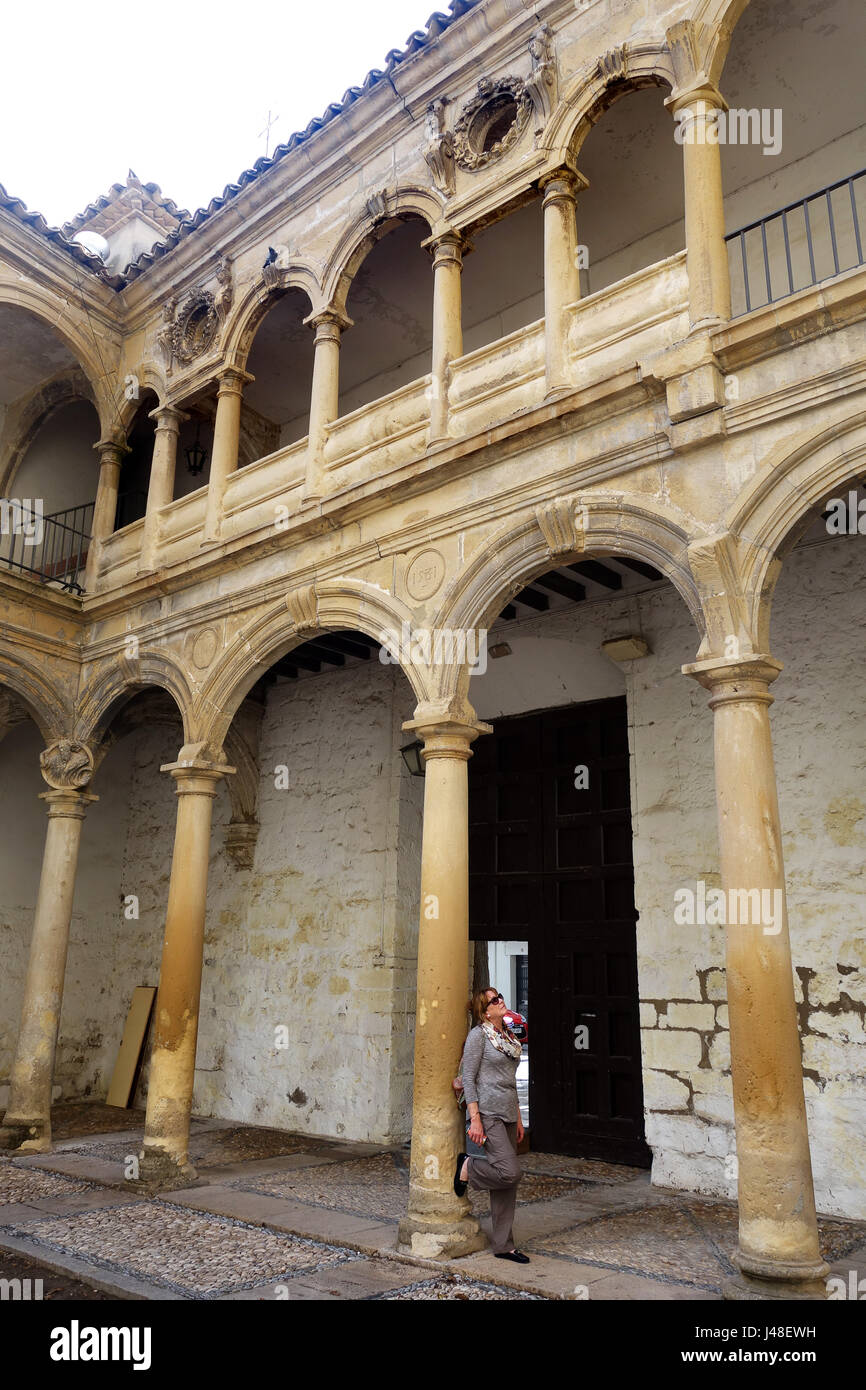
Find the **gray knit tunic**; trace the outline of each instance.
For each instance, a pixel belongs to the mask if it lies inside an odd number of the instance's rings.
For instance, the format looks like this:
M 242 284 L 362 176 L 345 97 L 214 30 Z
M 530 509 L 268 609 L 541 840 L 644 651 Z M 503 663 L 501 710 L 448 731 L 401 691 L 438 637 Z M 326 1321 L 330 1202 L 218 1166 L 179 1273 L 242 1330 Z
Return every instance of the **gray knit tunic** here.
M 481 1114 L 500 1118 L 507 1122 L 516 1122 L 520 1117 L 516 1084 L 516 1073 L 520 1059 L 511 1057 L 495 1048 L 479 1025 L 470 1030 L 464 1049 L 462 1072 L 465 1099 L 467 1103 L 477 1102 Z

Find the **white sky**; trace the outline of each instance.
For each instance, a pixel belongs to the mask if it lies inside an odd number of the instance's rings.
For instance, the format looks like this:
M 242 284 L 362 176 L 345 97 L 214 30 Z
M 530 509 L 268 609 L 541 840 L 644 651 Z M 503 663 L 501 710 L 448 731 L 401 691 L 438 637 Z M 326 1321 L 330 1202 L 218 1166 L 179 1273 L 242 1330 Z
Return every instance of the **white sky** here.
M 423 0 L 235 0 L 231 4 L 189 0 L 142 0 L 138 3 L 77 4 L 75 0 L 33 0 L 3 7 L 3 79 L 0 88 L 0 185 L 58 226 L 133 170 L 143 182 L 158 182 L 164 194 L 191 211 L 206 203 L 266 151 L 262 131 L 270 111 L 280 117 L 271 132 L 270 150 L 364 79 L 370 68 L 384 68 L 386 52 L 398 47 L 438 8 L 447 11 L 447 1 Z

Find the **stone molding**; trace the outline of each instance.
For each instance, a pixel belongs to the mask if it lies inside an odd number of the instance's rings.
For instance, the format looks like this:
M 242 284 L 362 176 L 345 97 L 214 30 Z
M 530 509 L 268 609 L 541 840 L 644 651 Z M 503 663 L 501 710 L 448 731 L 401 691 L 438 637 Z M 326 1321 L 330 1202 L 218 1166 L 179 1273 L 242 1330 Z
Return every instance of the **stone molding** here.
M 93 775 L 94 767 L 93 753 L 89 746 L 74 739 L 61 738 L 48 746 L 40 755 L 40 768 L 44 779 L 51 788 L 59 791 L 80 790 L 88 785 Z

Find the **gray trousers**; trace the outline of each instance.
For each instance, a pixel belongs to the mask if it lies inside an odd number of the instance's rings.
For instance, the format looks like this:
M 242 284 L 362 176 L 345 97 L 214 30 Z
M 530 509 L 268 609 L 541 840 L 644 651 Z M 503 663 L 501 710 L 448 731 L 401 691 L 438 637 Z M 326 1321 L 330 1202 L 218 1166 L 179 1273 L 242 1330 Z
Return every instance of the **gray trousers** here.
M 492 1248 L 494 1253 L 505 1253 L 515 1248 L 512 1226 L 521 1171 L 517 1156 L 516 1122 L 506 1122 L 497 1117 L 482 1115 L 479 1116 L 487 1138 L 484 1157 L 472 1157 L 468 1159 L 467 1180 L 472 1189 L 489 1191 L 492 1220 Z

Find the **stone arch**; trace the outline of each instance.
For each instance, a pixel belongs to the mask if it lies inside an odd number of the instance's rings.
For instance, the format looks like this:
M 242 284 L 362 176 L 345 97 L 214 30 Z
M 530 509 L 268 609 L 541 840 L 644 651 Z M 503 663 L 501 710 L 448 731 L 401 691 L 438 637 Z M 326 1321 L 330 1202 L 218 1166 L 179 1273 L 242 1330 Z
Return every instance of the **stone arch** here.
M 117 432 L 122 434 L 124 442 L 128 436 L 141 402 L 142 393 L 152 391 L 161 405 L 168 391 L 164 374 L 154 363 L 148 362 L 142 364 L 129 374 L 138 379 L 138 396 L 127 396 L 125 380 L 120 386 L 117 404 Z
M 726 519 L 727 528 L 739 544 L 744 599 L 758 650 L 770 651 L 770 623 L 772 599 L 784 559 L 814 515 L 815 508 L 838 489 L 866 472 L 866 421 L 861 416 L 844 419 L 802 442 L 794 451 L 786 441 L 738 496 Z
M 736 26 L 751 0 L 698 0 L 693 17 L 694 28 L 699 41 L 701 66 L 712 83 L 719 84 Z
M 542 143 L 551 153 L 551 167 L 575 163 L 584 142 L 593 126 L 610 107 L 623 96 L 647 86 L 674 86 L 674 72 L 670 52 L 663 43 L 625 50 L 625 55 L 618 60 L 619 49 L 601 57 L 591 66 L 584 67 L 567 87 L 542 136 Z M 622 75 L 616 75 L 620 61 L 622 65 Z
M 231 312 L 225 329 L 223 355 L 225 365 L 245 369 L 256 332 L 265 316 L 287 289 L 299 289 L 305 294 L 310 304 L 311 313 L 317 313 L 325 304 L 318 275 L 310 262 L 295 257 L 286 270 L 277 271 L 278 278 L 275 284 L 269 286 L 261 279 L 257 279 L 242 296 Z
M 344 314 L 351 285 L 355 275 L 372 247 L 400 223 L 416 217 L 427 223 L 432 233 L 442 217 L 443 200 L 430 189 L 404 188 L 395 191 L 381 194 L 382 211 L 372 213 L 368 207 L 342 235 L 328 261 L 323 278 L 323 296 L 325 304 Z
M 64 405 L 84 399 L 98 409 L 91 383 L 81 367 L 74 367 L 60 373 L 41 386 L 23 403 L 19 411 L 13 413 L 11 407 L 0 444 L 0 495 L 6 496 L 11 492 L 17 472 L 30 446 L 45 423 Z
M 274 662 L 300 644 L 325 631 L 355 628 L 394 651 L 404 623 L 412 624 L 413 612 L 389 593 L 360 579 L 326 579 L 295 590 L 269 607 L 241 631 L 213 669 L 197 699 L 195 714 L 196 739 L 204 740 L 213 755 L 223 747 L 236 711 L 252 686 Z M 418 701 L 429 699 L 432 688 L 430 672 L 414 664 L 400 663 Z
M 72 706 L 51 683 L 44 672 L 37 667 L 0 648 L 0 687 L 4 687 L 13 694 L 36 724 L 47 745 L 64 736 L 68 737 L 72 724 Z
M 32 314 L 46 324 L 63 342 L 78 362 L 89 383 L 92 401 L 99 415 L 101 431 L 109 431 L 115 422 L 113 391 L 114 375 L 111 368 L 116 360 L 116 353 L 112 354 L 112 364 L 105 364 L 97 343 L 89 341 L 70 316 L 68 302 L 30 281 L 10 280 L 0 276 L 0 303 L 18 307 Z
M 128 658 L 120 654 L 108 659 L 94 675 L 83 685 L 76 703 L 76 737 L 96 748 L 103 744 L 112 722 L 130 699 L 137 693 L 149 687 L 157 687 L 167 692 L 177 705 L 183 727 L 185 744 L 191 740 L 193 699 L 191 689 L 183 672 L 173 657 L 166 653 L 157 651 L 143 651 L 138 658 Z
M 702 641 L 708 631 L 702 586 L 691 568 L 688 546 L 708 534 L 677 510 L 642 497 L 620 493 L 586 493 L 557 498 L 503 524 L 484 541 L 449 585 L 432 626 L 464 632 L 490 626 L 508 600 L 544 570 L 585 556 L 625 556 L 650 563 L 670 580 L 689 609 Z M 442 685 L 438 693 L 440 700 L 467 701 L 471 671 L 468 665 L 442 668 Z

